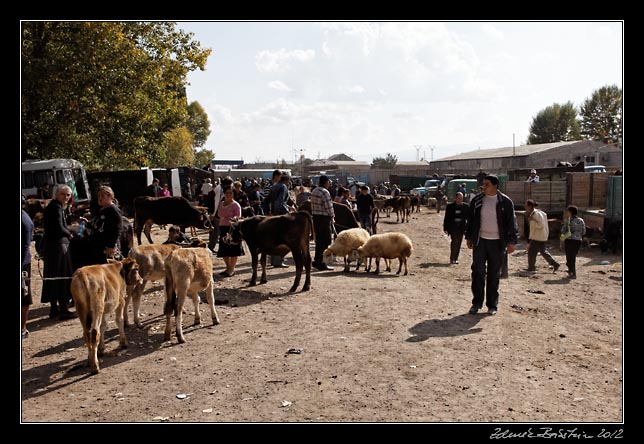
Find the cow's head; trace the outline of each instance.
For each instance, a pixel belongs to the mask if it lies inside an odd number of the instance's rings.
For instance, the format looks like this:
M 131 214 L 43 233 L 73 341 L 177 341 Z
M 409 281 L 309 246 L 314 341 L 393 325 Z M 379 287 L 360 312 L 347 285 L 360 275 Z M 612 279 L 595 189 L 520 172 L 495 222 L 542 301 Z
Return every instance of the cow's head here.
M 141 284 L 143 281 L 139 273 L 139 265 L 134 259 L 130 258 L 126 258 L 121 261 L 122 268 L 121 273 L 125 281 L 126 285 L 130 285 Z
M 238 220 L 232 223 L 231 223 L 229 231 L 223 239 L 226 244 L 231 244 L 236 245 L 242 243 L 243 237 L 241 228 L 242 226 L 243 220 Z

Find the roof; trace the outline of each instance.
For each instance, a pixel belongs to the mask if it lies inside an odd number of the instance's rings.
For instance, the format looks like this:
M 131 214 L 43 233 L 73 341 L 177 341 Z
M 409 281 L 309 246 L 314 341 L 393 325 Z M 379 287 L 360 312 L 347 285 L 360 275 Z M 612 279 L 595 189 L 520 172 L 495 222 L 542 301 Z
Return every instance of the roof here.
M 327 160 L 334 161 L 354 161 L 354 159 L 343 153 L 338 153 L 340 154 L 335 154 L 327 158 Z
M 429 162 L 427 161 L 422 160 L 420 161 L 397 161 L 396 166 L 396 167 L 401 166 L 414 166 L 425 167 L 429 167 Z
M 363 161 L 338 161 L 323 159 L 318 159 L 314 161 L 309 165 L 311 167 L 328 166 L 332 165 L 340 167 L 365 166 L 371 165 L 370 163 Z
M 524 145 L 516 146 L 515 148 L 511 147 L 496 148 L 470 151 L 456 155 L 435 160 L 437 161 L 462 160 L 471 159 L 494 158 L 501 157 L 524 156 L 551 149 L 586 141 L 569 141 L 565 142 L 560 142 L 548 143 L 542 144 Z

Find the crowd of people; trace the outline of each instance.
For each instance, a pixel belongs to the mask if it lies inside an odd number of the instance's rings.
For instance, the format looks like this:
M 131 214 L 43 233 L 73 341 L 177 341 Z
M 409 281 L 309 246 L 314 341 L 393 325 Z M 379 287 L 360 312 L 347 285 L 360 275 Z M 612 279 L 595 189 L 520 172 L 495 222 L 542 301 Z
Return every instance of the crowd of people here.
M 224 241 L 235 219 L 241 217 L 244 209 L 251 207 L 255 215 L 281 215 L 289 213 L 306 202 L 310 202 L 315 235 L 315 255 L 311 265 L 319 270 L 333 270 L 323 260 L 323 252 L 331 243 L 335 219 L 334 202 L 356 211 L 359 224 L 367 230 L 371 229 L 375 194 L 398 195 L 401 190 L 395 185 L 381 184 L 372 188 L 367 185 L 344 187 L 322 174 L 317 185 L 310 192 L 301 185 L 293 186 L 289 175 L 275 169 L 270 181 L 244 178 L 237 181 L 225 177 L 214 183 L 209 178 L 197 187 L 189 178 L 181 191 L 191 200 L 207 207 L 213 225 L 208 244 L 211 251 L 223 259 L 226 268 L 219 275 L 224 278 L 234 276 L 238 258 L 245 254 L 242 244 L 231 244 Z M 485 175 L 479 190 L 467 190 L 464 183 L 460 185 L 453 201 L 446 205 L 442 231 L 451 238 L 449 264 L 458 264 L 463 238 L 472 251 L 472 304 L 469 313 L 476 314 L 485 304 L 490 315 L 498 311 L 498 289 L 504 263 L 515 248 L 518 233 L 514 205 L 511 199 L 499 190 L 499 178 L 493 175 Z M 71 310 L 70 278 L 74 270 L 71 245 L 77 236 L 84 240 L 89 264 L 100 264 L 117 255 L 119 238 L 122 228 L 122 216 L 114 201 L 115 195 L 109 186 L 101 186 L 98 191 L 99 212 L 90 220 L 80 218 L 87 228 L 83 234 L 70 229 L 68 206 L 73 192 L 68 185 L 58 185 L 52 191 L 52 198 L 44 211 L 44 235 L 39 246 L 44 262 L 41 302 L 50 304 L 49 318 L 68 319 L 76 316 Z M 537 254 L 541 254 L 556 273 L 560 265 L 546 249 L 549 234 L 547 214 L 531 199 L 524 202 L 529 226 L 526 271 L 535 272 Z M 576 259 L 586 227 L 575 206 L 569 206 L 561 233 L 565 249 L 568 278 L 576 279 Z M 22 336 L 29 336 L 26 326 L 29 307 L 33 302 L 30 285 L 31 271 L 30 247 L 34 226 L 28 214 L 22 209 L 22 249 L 21 253 L 23 280 L 22 303 Z M 191 241 L 178 226 L 170 226 L 166 243 L 186 245 Z M 162 197 L 171 195 L 167 184 L 160 185 L 156 177 L 147 188 L 147 196 Z M 272 267 L 288 267 L 283 257 L 274 255 L 270 258 Z M 529 181 L 538 182 L 536 171 L 532 170 Z M 443 195 L 439 188 L 435 197 L 443 203 Z M 42 188 L 42 196 L 50 191 Z

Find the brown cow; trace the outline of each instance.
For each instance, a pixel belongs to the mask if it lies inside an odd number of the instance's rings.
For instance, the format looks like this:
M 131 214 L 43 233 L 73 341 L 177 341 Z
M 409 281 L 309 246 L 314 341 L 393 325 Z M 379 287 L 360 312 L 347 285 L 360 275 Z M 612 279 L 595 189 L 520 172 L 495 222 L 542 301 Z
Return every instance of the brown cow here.
M 213 290 L 214 284 L 212 276 L 212 260 L 207 249 L 203 248 L 185 248 L 172 251 L 165 260 L 165 285 L 166 299 L 164 309 L 166 317 L 166 324 L 164 340 L 169 341 L 171 337 L 171 317 L 174 312 L 175 317 L 177 341 L 184 344 L 185 340 L 182 329 L 182 317 L 183 305 L 188 294 L 192 297 L 195 309 L 195 316 L 194 325 L 199 325 L 201 321 L 199 306 L 199 300 L 197 292 L 205 290 L 208 303 L 210 307 L 213 325 L 218 325 L 220 321 L 215 308 Z
M 132 259 L 127 258 L 120 262 L 116 261 L 111 261 L 107 264 L 85 266 L 79 269 L 74 273 L 71 283 L 71 292 L 79 319 L 83 329 L 83 339 L 88 348 L 88 362 L 92 375 L 99 372 L 98 356 L 104 355 L 105 343 L 104 339 L 109 314 L 114 310 L 119 334 L 119 345 L 124 348 L 128 346 L 123 323 L 123 314 L 125 303 L 126 285 L 132 285 L 141 280 L 138 271 L 138 264 Z
M 148 281 L 155 280 L 165 279 L 165 260 L 171 252 L 182 247 L 176 244 L 152 244 L 150 245 L 140 245 L 130 250 L 129 254 L 129 258 L 134 259 L 137 263 L 139 267 L 139 271 L 142 281 L 133 285 L 128 285 L 127 290 L 127 296 L 124 311 L 124 325 L 129 326 L 127 310 L 131 300 L 133 305 L 133 312 L 134 322 L 139 328 L 143 328 L 140 319 L 140 305 L 143 292 Z

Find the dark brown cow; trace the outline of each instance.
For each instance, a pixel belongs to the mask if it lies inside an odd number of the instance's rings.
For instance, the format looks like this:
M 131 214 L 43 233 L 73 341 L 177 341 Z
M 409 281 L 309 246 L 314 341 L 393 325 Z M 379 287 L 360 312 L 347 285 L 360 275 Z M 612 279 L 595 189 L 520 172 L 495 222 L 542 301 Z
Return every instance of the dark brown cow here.
M 385 202 L 385 207 L 389 207 L 393 208 L 396 213 L 397 217 L 397 222 L 401 221 L 400 222 L 404 223 L 406 217 L 406 222 L 409 222 L 409 218 L 411 205 L 411 199 L 407 196 L 398 196 L 393 198 L 387 199 Z M 400 220 L 400 214 L 402 214 L 402 220 Z
M 293 285 L 289 291 L 294 293 L 299 285 L 303 267 L 307 270 L 303 291 L 308 291 L 310 287 L 311 258 L 309 244 L 309 238 L 313 232 L 313 222 L 312 217 L 309 213 L 302 211 L 280 216 L 258 216 L 238 221 L 232 224 L 225 241 L 232 244 L 238 244 L 245 240 L 251 254 L 253 271 L 250 282 L 250 286 L 256 286 L 258 257 L 261 252 L 262 276 L 261 274 L 260 284 L 266 283 L 266 254 L 282 256 L 291 251 L 296 267 L 296 277 Z
M 333 204 L 335 219 L 334 227 L 337 234 L 347 229 L 359 228 L 360 226 L 353 211 L 346 205 L 334 201 Z M 297 210 L 302 211 L 312 214 L 311 205 L 310 201 L 305 201 Z
M 193 226 L 200 228 L 209 228 L 210 222 L 206 211 L 195 208 L 189 201 L 181 196 L 157 197 L 141 196 L 134 199 L 135 220 L 134 229 L 136 233 L 138 244 L 141 245 L 141 232 L 144 231 L 149 243 L 153 243 L 150 234 L 151 225 L 154 223 L 161 225 L 167 224 L 172 225 L 178 225 L 183 228 Z

